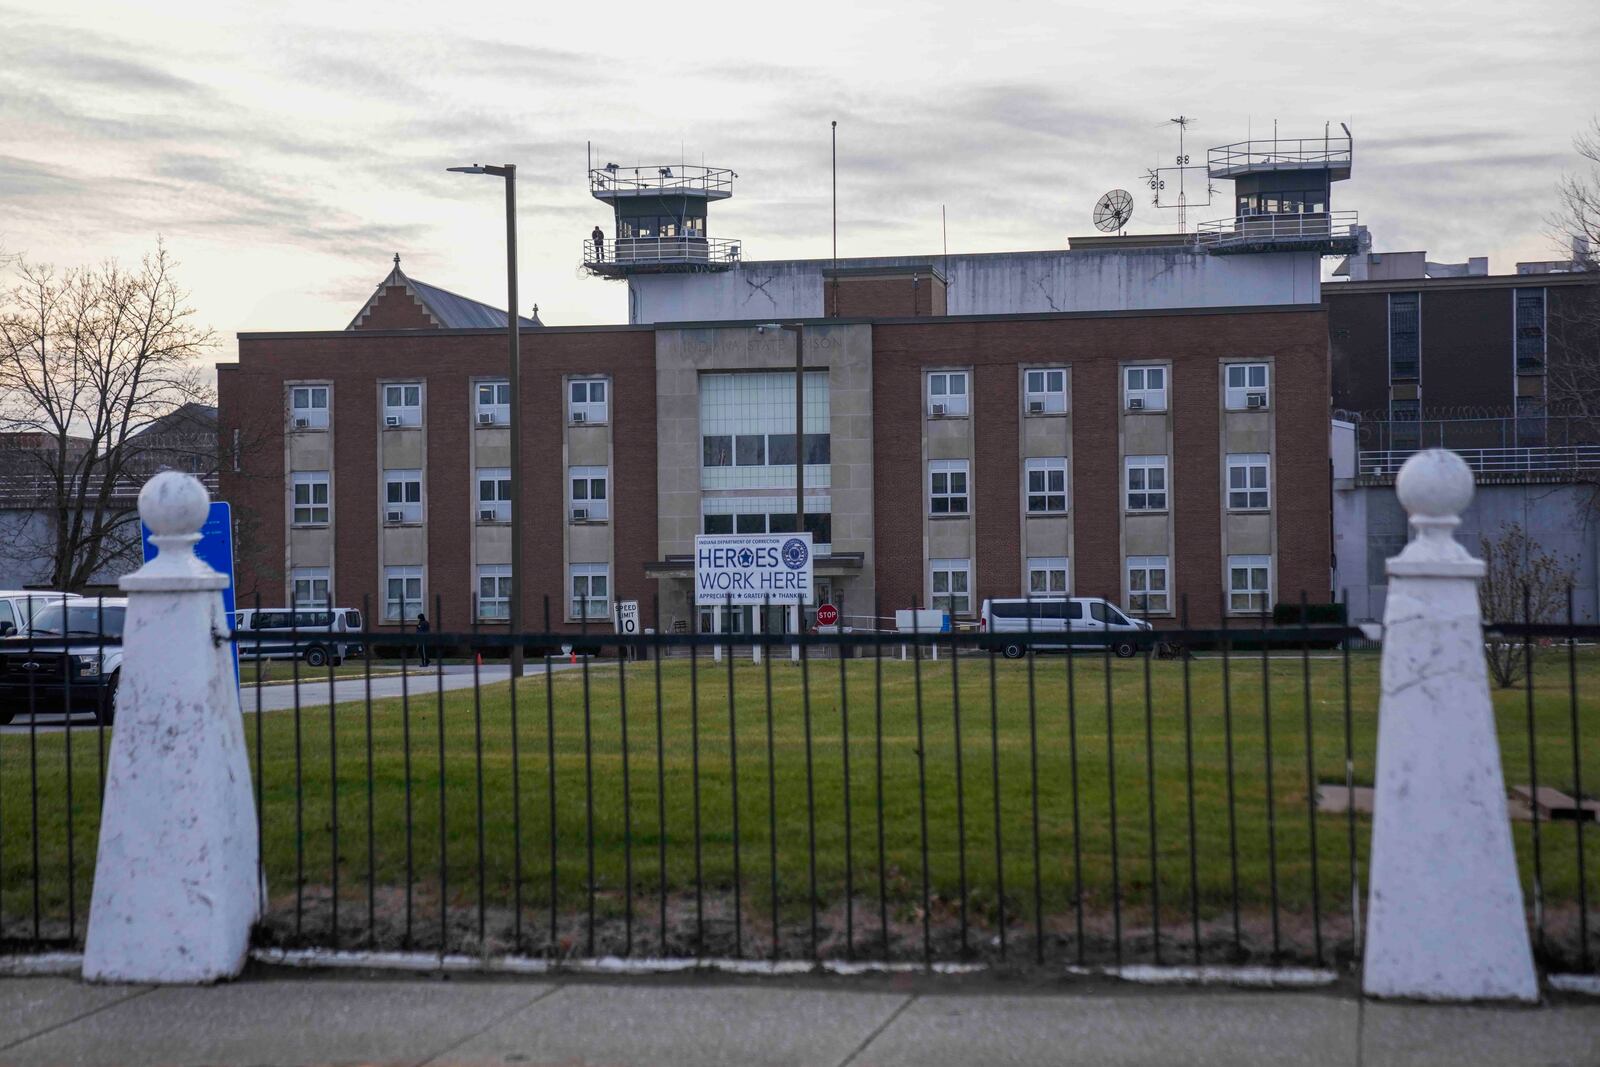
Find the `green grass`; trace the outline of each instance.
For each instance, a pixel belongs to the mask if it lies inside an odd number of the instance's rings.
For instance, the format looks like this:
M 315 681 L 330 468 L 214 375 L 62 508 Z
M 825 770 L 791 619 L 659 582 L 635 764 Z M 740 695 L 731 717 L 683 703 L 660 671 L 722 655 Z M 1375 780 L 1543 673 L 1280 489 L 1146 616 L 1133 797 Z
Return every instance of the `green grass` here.
M 1167 934 L 1186 938 L 1194 901 L 1204 922 L 1230 928 L 1235 886 L 1247 924 L 1265 921 L 1275 890 L 1288 942 L 1306 943 L 1313 900 L 1311 833 L 1315 825 L 1318 904 L 1329 942 L 1350 938 L 1350 827 L 1345 816 L 1308 813 L 1307 725 L 1313 779 L 1342 783 L 1347 756 L 1342 659 L 1330 652 L 1309 660 L 1310 717 L 1300 657 L 1273 656 L 1265 694 L 1260 655 L 1242 653 L 1231 661 L 1231 719 L 1225 714 L 1221 660 L 1204 659 L 1180 662 L 1113 661 L 1108 715 L 1106 663 L 1096 655 L 1039 657 L 1031 677 L 1026 662 L 963 658 L 956 664 L 883 662 L 881 710 L 870 660 L 839 661 L 812 661 L 805 676 L 783 658 L 770 664 L 772 757 L 768 759 L 767 669 L 740 660 L 729 677 L 728 664 L 668 660 L 660 669 L 662 718 L 657 723 L 655 666 L 605 664 L 519 683 L 514 739 L 509 684 L 445 694 L 442 740 L 437 696 L 373 704 L 369 763 L 366 708 L 360 704 L 244 717 L 253 768 L 263 766 L 264 855 L 277 935 L 292 941 L 297 883 L 323 904 L 333 878 L 335 753 L 342 932 L 364 926 L 369 872 L 392 911 L 407 880 L 407 807 L 417 937 L 437 937 L 442 798 L 448 902 L 475 924 L 482 848 L 485 902 L 501 924 L 513 898 L 515 836 L 521 830 L 521 897 L 531 940 L 548 924 L 553 832 L 562 927 L 586 909 L 590 839 L 601 918 L 621 913 L 630 858 L 639 923 L 652 925 L 663 880 L 677 906 L 696 885 L 695 795 L 699 795 L 699 882 L 722 914 L 734 884 L 734 790 L 737 785 L 739 883 L 746 921 L 765 931 L 774 844 L 782 921 L 806 924 L 813 836 L 818 906 L 837 909 L 845 895 L 847 843 L 859 938 L 875 937 L 880 889 L 896 922 L 919 922 L 922 899 L 922 812 L 926 806 L 928 883 L 933 922 L 953 925 L 964 887 L 970 921 L 993 932 L 1002 894 L 1012 929 L 1033 926 L 1035 883 L 1047 927 L 1070 933 L 1080 901 L 1090 929 L 1104 932 L 1117 904 L 1128 932 L 1149 931 L 1156 895 Z M 39 911 L 59 937 L 67 911 L 65 735 L 0 738 L 0 918 L 10 938 L 31 936 L 37 818 Z M 1539 663 L 1532 722 L 1541 783 L 1572 791 L 1571 723 L 1564 654 L 1552 653 Z M 96 732 L 72 733 L 74 882 L 79 937 L 87 910 L 100 787 Z M 1350 657 L 1350 752 L 1356 784 L 1371 784 L 1375 744 L 1378 658 Z M 1575 825 L 1541 826 L 1541 891 L 1552 917 L 1578 898 Z M 1600 656 L 1585 651 L 1579 659 L 1583 780 L 1592 796 L 1600 767 Z M 1507 783 L 1528 782 L 1528 712 L 1523 691 L 1495 693 Z M 1532 827 L 1513 828 L 1525 886 L 1533 886 Z M 1599 897 L 1600 835 L 1588 832 L 1589 899 Z M 1355 821 L 1358 874 L 1365 870 L 1369 821 Z M 327 917 L 314 906 L 302 916 L 301 934 L 311 937 Z M 622 691 L 625 680 L 628 784 L 624 793 Z M 368 866 L 368 775 L 375 867 Z M 38 807 L 29 801 L 32 766 L 37 765 Z M 885 860 L 877 858 L 880 806 Z

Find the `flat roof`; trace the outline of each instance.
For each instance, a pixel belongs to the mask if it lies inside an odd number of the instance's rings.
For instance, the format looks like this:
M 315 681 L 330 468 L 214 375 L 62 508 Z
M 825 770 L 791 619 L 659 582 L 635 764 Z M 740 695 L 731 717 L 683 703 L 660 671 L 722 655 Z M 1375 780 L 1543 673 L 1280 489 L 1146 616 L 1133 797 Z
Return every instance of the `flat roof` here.
M 1566 272 L 1542 274 L 1509 274 L 1422 278 L 1387 279 L 1359 281 L 1324 281 L 1320 287 L 1324 298 L 1345 293 L 1351 294 L 1432 289 L 1527 288 L 1559 286 L 1600 285 L 1600 273 L 1588 272 Z

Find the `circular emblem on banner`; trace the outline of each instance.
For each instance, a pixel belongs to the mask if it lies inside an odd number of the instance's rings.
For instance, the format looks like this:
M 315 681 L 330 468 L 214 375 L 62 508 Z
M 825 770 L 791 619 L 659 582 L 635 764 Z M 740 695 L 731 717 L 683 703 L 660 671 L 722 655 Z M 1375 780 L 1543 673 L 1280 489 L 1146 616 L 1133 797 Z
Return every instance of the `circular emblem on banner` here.
M 792 570 L 799 570 L 805 566 L 807 559 L 807 548 L 804 542 L 798 538 L 791 538 L 784 543 L 782 549 L 782 558 L 785 565 Z
M 755 558 L 753 551 L 747 548 L 739 551 L 738 560 L 740 566 L 749 568 L 754 564 Z

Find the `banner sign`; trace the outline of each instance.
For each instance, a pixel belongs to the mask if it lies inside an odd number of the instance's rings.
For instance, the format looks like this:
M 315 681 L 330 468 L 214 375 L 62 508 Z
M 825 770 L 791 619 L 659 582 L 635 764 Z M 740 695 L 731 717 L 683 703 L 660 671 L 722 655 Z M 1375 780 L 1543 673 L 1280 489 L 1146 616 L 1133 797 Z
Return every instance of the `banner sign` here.
M 696 537 L 695 566 L 695 604 L 702 606 L 725 604 L 811 604 L 813 597 L 812 539 L 808 532 L 796 534 L 700 535 Z

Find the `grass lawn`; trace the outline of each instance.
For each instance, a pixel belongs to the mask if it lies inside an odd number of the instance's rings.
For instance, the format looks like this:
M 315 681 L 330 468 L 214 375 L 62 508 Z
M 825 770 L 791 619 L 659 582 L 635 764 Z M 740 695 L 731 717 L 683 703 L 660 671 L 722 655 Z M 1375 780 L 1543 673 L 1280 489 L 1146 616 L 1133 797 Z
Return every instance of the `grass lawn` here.
M 1234 900 L 1259 943 L 1276 895 L 1286 946 L 1309 945 L 1314 892 L 1328 946 L 1351 940 L 1351 822 L 1308 811 L 1308 781 L 1344 782 L 1347 729 L 1355 783 L 1371 784 L 1375 748 L 1378 656 L 1351 655 L 1348 717 L 1340 655 L 1272 656 L 1264 685 L 1261 655 L 1240 653 L 1231 660 L 1226 703 L 1222 660 L 1111 662 L 1094 655 L 1040 656 L 1034 664 L 976 657 L 933 663 L 813 660 L 805 673 L 782 658 L 765 665 L 673 659 L 656 666 L 602 664 L 518 683 L 514 720 L 509 682 L 444 695 L 422 694 L 372 704 L 370 725 L 364 704 L 244 716 L 253 769 L 261 762 L 265 860 L 275 939 L 326 941 L 337 811 L 340 932 L 346 943 L 365 938 L 369 876 L 382 903 L 383 940 L 400 935 L 409 861 L 415 941 L 438 944 L 442 829 L 445 904 L 471 941 L 481 893 L 490 927 L 505 928 L 520 880 L 525 946 L 540 947 L 549 928 L 554 844 L 556 910 L 562 932 L 586 925 L 591 848 L 596 911 L 603 925 L 625 912 L 631 866 L 635 919 L 653 940 L 663 884 L 676 922 L 699 884 L 718 922 L 730 915 L 736 863 L 744 926 L 767 938 L 774 870 L 782 926 L 805 931 L 814 857 L 817 907 L 835 928 L 850 879 L 857 939 L 873 943 L 881 893 L 893 924 L 921 924 L 925 817 L 929 922 L 952 930 L 962 914 L 988 939 L 1004 913 L 1013 936 L 1032 934 L 1036 895 L 1046 930 L 1074 938 L 1080 906 L 1089 935 L 1105 938 L 1120 914 L 1126 935 L 1148 934 L 1158 914 L 1165 937 L 1186 940 L 1196 907 L 1207 939 L 1230 938 Z M 37 843 L 38 907 L 46 935 L 67 935 L 66 734 L 0 738 L 0 919 L 9 938 L 32 936 Z M 1532 727 L 1540 784 L 1574 790 L 1566 654 L 1552 651 L 1538 662 Z M 76 929 L 80 938 L 89 897 L 100 785 L 96 731 L 71 734 Z M 1540 825 L 1540 890 L 1553 931 L 1578 897 L 1575 823 Z M 1581 775 L 1592 796 L 1600 768 L 1600 653 L 1579 653 Z M 1529 714 L 1523 690 L 1495 693 L 1507 783 L 1529 781 Z M 1532 826 L 1513 826 L 1525 887 L 1534 885 Z M 1600 833 L 1587 832 L 1590 907 L 1600 895 Z M 1358 875 L 1365 874 L 1368 820 L 1353 821 Z

